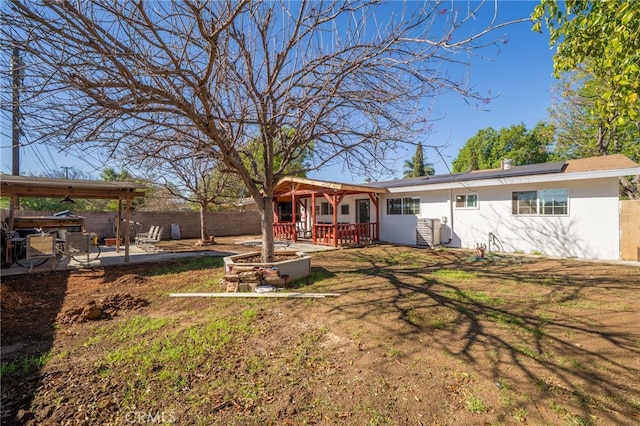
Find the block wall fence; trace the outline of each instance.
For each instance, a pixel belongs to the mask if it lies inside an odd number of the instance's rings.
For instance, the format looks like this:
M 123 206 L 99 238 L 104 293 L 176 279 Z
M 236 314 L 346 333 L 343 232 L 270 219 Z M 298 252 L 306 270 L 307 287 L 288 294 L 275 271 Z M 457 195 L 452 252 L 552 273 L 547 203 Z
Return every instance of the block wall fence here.
M 132 217 L 134 231 L 147 232 L 150 226 L 155 225 L 164 227 L 163 239 L 171 239 L 171 224 L 179 224 L 181 239 L 200 239 L 200 212 L 173 211 L 169 212 L 152 212 L 136 211 Z M 261 233 L 259 211 L 236 212 L 208 212 L 206 217 L 209 234 L 215 236 L 257 235 Z M 115 237 L 117 217 L 114 212 L 87 212 L 73 211 L 76 215 L 84 217 L 86 230 L 104 237 Z M 55 212 L 39 212 L 16 210 L 14 216 L 51 216 Z M 8 210 L 2 209 L 2 221 L 10 215 Z
M 620 202 L 620 244 L 621 260 L 640 261 L 640 200 L 626 200 Z

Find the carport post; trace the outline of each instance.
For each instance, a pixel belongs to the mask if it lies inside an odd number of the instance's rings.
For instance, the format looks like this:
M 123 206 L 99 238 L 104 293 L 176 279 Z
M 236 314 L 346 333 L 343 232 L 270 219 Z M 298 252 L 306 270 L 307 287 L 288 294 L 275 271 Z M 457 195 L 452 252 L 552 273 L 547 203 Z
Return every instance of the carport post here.
M 127 196 L 126 200 L 125 221 L 126 224 L 124 233 L 125 245 L 125 251 L 124 262 L 129 263 L 130 244 L 131 224 L 130 226 L 131 216 L 131 198 Z
M 120 197 L 118 200 L 118 210 L 117 214 L 116 231 L 116 236 L 115 234 L 116 240 L 116 253 L 120 254 L 120 244 L 121 228 L 122 214 L 121 216 L 122 204 L 122 200 Z

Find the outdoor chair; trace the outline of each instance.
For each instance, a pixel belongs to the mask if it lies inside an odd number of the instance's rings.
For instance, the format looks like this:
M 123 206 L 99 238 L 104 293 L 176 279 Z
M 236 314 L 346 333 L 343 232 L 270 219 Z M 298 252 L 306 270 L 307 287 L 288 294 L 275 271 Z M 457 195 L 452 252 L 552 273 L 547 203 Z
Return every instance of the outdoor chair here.
M 134 242 L 136 243 L 140 242 L 144 239 L 152 238 L 151 237 L 153 234 L 154 236 L 156 232 L 159 227 L 155 225 L 152 225 L 149 230 L 148 232 L 142 232 L 135 235 Z
M 135 243 L 152 243 L 161 241 L 163 235 L 164 229 L 164 227 L 158 226 L 156 226 L 155 229 L 150 231 L 148 235 L 148 237 L 139 237 L 141 238 L 136 237 L 135 239 Z

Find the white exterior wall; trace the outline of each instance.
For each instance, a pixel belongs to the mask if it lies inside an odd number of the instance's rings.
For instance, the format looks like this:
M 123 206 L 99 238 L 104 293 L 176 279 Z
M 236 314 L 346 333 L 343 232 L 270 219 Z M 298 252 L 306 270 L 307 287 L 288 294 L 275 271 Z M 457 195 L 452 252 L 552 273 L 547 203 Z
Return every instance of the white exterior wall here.
M 620 257 L 619 235 L 618 177 L 582 180 L 526 183 L 480 187 L 461 187 L 457 189 L 442 189 L 431 191 L 410 192 L 410 188 L 402 188 L 384 196 L 381 202 L 381 240 L 393 243 L 415 245 L 417 217 L 441 219 L 446 216 L 453 233 L 449 246 L 474 249 L 479 244 L 489 244 L 489 233 L 494 234 L 503 251 L 510 252 L 520 251 L 525 253 L 540 252 L 545 255 L 615 260 Z M 524 216 L 512 215 L 512 191 L 568 189 L 568 216 Z M 386 199 L 419 196 L 421 200 L 421 215 L 386 215 Z M 454 207 L 456 194 L 478 193 L 478 208 L 458 209 Z M 441 240 L 449 238 L 445 228 L 441 228 L 443 233 Z M 492 241 L 491 249 L 497 248 Z
M 370 206 L 370 221 L 375 223 L 376 217 L 376 207 L 370 199 L 368 194 L 355 194 L 353 195 L 346 195 L 339 204 L 337 211 L 337 219 L 340 224 L 341 222 L 348 223 L 355 223 L 356 219 L 356 200 L 369 200 Z M 326 223 L 333 223 L 333 215 L 326 215 L 316 214 L 316 222 L 319 223 L 325 222 Z M 328 202 L 326 198 L 322 196 L 316 196 L 316 206 L 319 208 L 322 202 Z M 341 205 L 349 205 L 349 210 L 348 214 L 342 214 Z M 309 209 L 311 209 L 311 200 L 310 197 L 307 201 Z M 311 216 L 309 213 L 309 219 Z
M 490 244 L 489 233 L 493 233 L 504 251 L 510 252 L 521 251 L 526 253 L 537 252 L 547 255 L 571 257 L 607 259 L 619 259 L 619 221 L 618 178 L 608 178 L 579 181 L 571 181 L 486 187 L 478 189 L 479 205 L 477 210 L 454 209 L 454 232 L 459 238 L 461 247 L 474 248 L 479 244 Z M 568 216 L 538 216 L 515 215 L 511 213 L 512 206 L 511 193 L 516 191 L 543 190 L 546 189 L 568 189 Z
M 416 245 L 416 231 L 418 218 L 438 219 L 442 221 L 445 216 L 447 219 L 447 227 L 450 223 L 450 213 L 449 190 L 439 190 L 437 191 L 405 192 L 399 193 L 386 194 L 381 198 L 380 207 L 380 236 L 381 240 L 398 244 L 411 245 Z M 416 196 L 420 197 L 420 215 L 387 215 L 387 200 L 397 198 L 414 197 Z M 449 233 L 445 233 L 440 235 L 443 242 L 447 242 Z

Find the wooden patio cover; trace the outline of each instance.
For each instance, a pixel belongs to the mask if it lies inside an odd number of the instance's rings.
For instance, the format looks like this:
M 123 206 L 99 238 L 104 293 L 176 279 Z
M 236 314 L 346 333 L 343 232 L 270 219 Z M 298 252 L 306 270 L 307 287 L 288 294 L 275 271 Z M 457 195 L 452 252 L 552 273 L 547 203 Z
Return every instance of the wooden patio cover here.
M 302 198 L 311 198 L 312 202 L 311 213 L 311 220 L 312 226 L 316 223 L 315 214 L 316 195 L 327 200 L 333 207 L 333 226 L 337 227 L 337 217 L 338 207 L 345 195 L 352 194 L 367 194 L 376 208 L 376 223 L 379 223 L 379 195 L 388 192 L 383 188 L 377 188 L 361 185 L 348 184 L 336 182 L 317 180 L 291 176 L 287 176 L 279 181 L 274 190 L 274 204 L 279 198 L 291 199 L 293 207 L 293 222 L 295 222 L 295 207 L 297 202 Z M 379 238 L 378 234 L 375 238 Z
M 145 193 L 142 185 L 129 182 L 115 182 L 48 178 L 10 175 L 0 175 L 0 196 L 10 198 L 9 216 L 8 220 L 9 230 L 13 230 L 14 209 L 19 205 L 19 198 L 62 198 L 67 197 L 79 199 L 111 199 L 119 201 L 118 218 L 118 237 L 120 233 L 119 227 L 121 220 L 122 201 L 125 201 L 125 219 L 128 224 L 131 219 L 131 202 L 138 197 L 144 197 Z M 130 227 L 126 225 L 124 234 L 125 244 L 125 262 L 129 262 L 130 232 Z M 116 246 L 119 251 L 119 245 Z
M 379 194 L 386 193 L 387 189 L 377 188 L 361 185 L 347 184 L 336 182 L 317 180 L 291 176 L 288 176 L 281 179 L 276 186 L 274 192 L 274 196 L 290 195 L 293 189 L 300 194 L 310 194 L 313 192 L 330 192 L 353 193 L 366 193 Z

